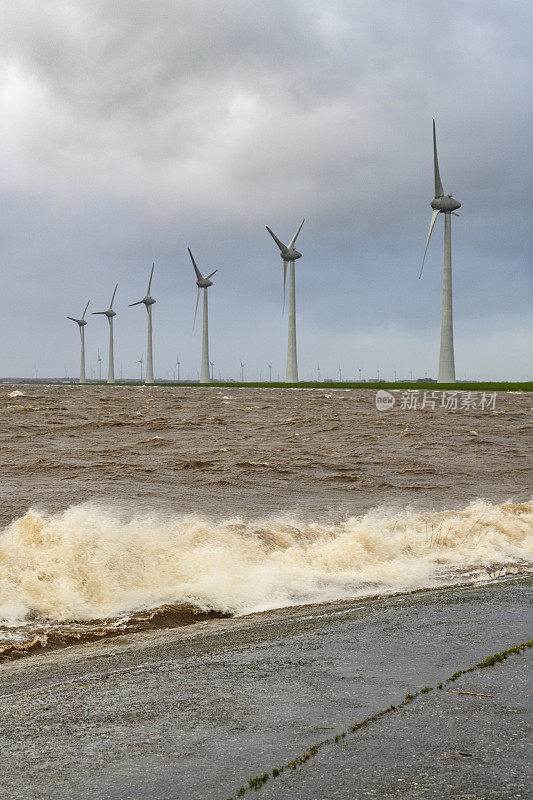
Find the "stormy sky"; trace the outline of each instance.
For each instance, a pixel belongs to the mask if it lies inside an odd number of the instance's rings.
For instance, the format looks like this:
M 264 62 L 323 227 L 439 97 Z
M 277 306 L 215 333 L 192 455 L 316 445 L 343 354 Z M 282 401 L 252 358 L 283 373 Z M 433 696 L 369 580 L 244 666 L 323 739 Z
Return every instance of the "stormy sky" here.
M 455 351 L 458 377 L 527 380 L 532 376 L 532 140 L 530 35 L 533 13 L 530 0 L 459 0 L 446 4 L 424 0 L 170 0 L 0 0 L 0 160 L 2 283 L 0 376 L 77 376 L 79 333 L 65 315 L 79 316 L 90 298 L 89 312 L 106 308 L 116 281 L 116 374 L 134 378 L 145 350 L 146 312 L 126 305 L 144 297 L 150 266 L 154 260 L 154 356 L 156 377 L 171 377 L 179 353 L 182 379 L 198 377 L 201 325 L 192 330 L 196 287 L 186 248 L 190 246 L 205 273 L 219 267 L 210 296 L 211 355 L 216 376 L 238 377 L 242 358 L 248 380 L 284 373 L 287 317 L 282 317 L 282 261 L 264 225 L 288 241 L 303 217 L 307 218 L 297 243 L 304 257 L 297 262 L 297 302 L 300 378 L 333 377 L 367 377 L 436 376 L 440 333 L 443 219 L 438 219 L 421 281 L 418 274 L 430 218 L 433 193 L 431 119 L 436 118 L 443 188 L 464 204 L 453 224 Z M 88 317 L 87 372 L 97 374 L 97 348 L 107 364 L 107 323 L 104 317 Z

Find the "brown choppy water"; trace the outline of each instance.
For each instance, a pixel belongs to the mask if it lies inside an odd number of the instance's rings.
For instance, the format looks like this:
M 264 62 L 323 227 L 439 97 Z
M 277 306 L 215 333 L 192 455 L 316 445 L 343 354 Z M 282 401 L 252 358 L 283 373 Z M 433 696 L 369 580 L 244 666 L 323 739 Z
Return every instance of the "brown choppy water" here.
M 0 557 L 0 647 L 6 655 L 154 626 L 182 624 L 212 615 L 241 614 L 285 605 L 323 601 L 487 577 L 499 569 L 528 569 L 533 533 L 532 471 L 533 453 L 532 395 L 499 392 L 494 410 L 448 411 L 444 409 L 378 412 L 375 407 L 375 392 L 368 390 L 54 386 L 0 386 L 0 462 L 2 466 Z

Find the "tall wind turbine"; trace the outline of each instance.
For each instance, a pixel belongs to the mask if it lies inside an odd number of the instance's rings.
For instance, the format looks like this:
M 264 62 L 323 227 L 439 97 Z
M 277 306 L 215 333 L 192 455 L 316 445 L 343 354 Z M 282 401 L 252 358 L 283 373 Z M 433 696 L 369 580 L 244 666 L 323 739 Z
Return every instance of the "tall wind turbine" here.
M 146 294 L 143 299 L 128 305 L 131 307 L 140 304 L 144 304 L 146 308 L 148 316 L 147 343 L 147 356 L 146 361 L 145 384 L 154 384 L 153 362 L 152 339 L 152 306 L 156 301 L 150 295 L 152 279 L 155 265 L 153 264 L 151 270 Z
M 240 360 L 241 378 L 241 383 L 245 382 L 244 381 L 244 367 L 245 365 L 243 361 L 241 360 Z
M 68 316 L 67 318 L 77 323 L 78 323 L 81 342 L 81 350 L 80 373 L 79 384 L 86 384 L 85 367 L 85 347 L 84 328 L 87 324 L 85 316 L 90 301 L 88 301 L 80 319 L 75 318 Z
M 435 120 L 433 120 L 434 181 L 435 185 L 435 196 L 430 204 L 433 210 L 421 268 L 419 277 L 421 277 L 429 242 L 438 214 L 444 213 L 444 253 L 443 276 L 443 288 L 441 322 L 441 334 L 438 381 L 443 383 L 455 382 L 455 372 L 453 334 L 452 287 L 451 234 L 451 215 L 460 216 L 455 213 L 457 209 L 461 207 L 461 203 L 455 199 L 451 195 L 445 196 L 440 176 L 437 154 Z
M 286 375 L 286 382 L 298 382 L 298 376 L 296 334 L 295 282 L 295 261 L 303 255 L 294 248 L 297 239 L 305 220 L 303 220 L 288 246 L 284 245 L 276 236 L 270 228 L 266 226 L 268 231 L 280 249 L 280 254 L 283 261 L 284 273 L 284 292 L 283 309 L 285 305 L 286 281 L 287 271 L 287 266 L 290 265 L 289 290 L 289 315 L 287 360 Z
M 204 278 L 198 269 L 190 248 L 187 249 L 189 253 L 194 269 L 197 278 L 196 283 L 198 288 L 194 319 L 195 322 L 200 297 L 200 293 L 202 289 L 204 290 L 203 309 L 203 325 L 202 348 L 202 359 L 201 364 L 200 383 L 210 383 L 210 377 L 209 351 L 208 334 L 208 298 L 207 291 L 209 287 L 213 285 L 210 279 L 218 270 L 218 268 Z
M 91 312 L 95 315 L 104 315 L 107 317 L 109 325 L 109 349 L 108 372 L 107 384 L 115 384 L 114 369 L 114 360 L 113 337 L 113 317 L 117 315 L 113 308 L 113 303 L 118 286 L 118 282 L 114 289 L 109 308 L 107 310 L 100 312 Z

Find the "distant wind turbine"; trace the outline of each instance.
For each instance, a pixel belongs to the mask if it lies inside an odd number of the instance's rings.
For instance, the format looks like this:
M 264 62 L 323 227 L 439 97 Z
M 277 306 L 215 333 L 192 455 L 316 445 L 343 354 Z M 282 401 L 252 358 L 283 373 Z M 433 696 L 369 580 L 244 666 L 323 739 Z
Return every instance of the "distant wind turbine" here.
M 177 372 L 177 380 L 179 383 L 180 379 L 180 364 L 179 355 L 178 353 L 176 360 L 174 371 L 174 379 L 176 379 L 176 370 Z
M 269 382 L 272 382 L 272 365 L 271 363 L 267 363 L 267 364 L 269 371 Z
M 114 353 L 113 330 L 113 317 L 117 315 L 113 308 L 113 303 L 118 286 L 118 282 L 114 289 L 109 308 L 105 311 L 99 312 L 91 312 L 95 315 L 104 315 L 107 317 L 109 325 L 109 350 L 108 373 L 107 384 L 115 384 L 114 371 Z
M 214 380 L 214 361 L 210 361 L 211 373 L 211 380 Z
M 290 265 L 289 308 L 288 343 L 287 355 L 286 382 L 298 382 L 298 376 L 296 334 L 295 280 L 295 261 L 303 255 L 294 248 L 297 239 L 305 220 L 303 220 L 288 246 L 284 245 L 276 236 L 270 228 L 266 226 L 268 231 L 278 246 L 283 263 L 284 271 L 284 294 L 283 309 L 285 305 L 285 298 L 287 266 Z
M 421 277 L 428 246 L 438 213 L 444 213 L 444 247 L 443 286 L 441 324 L 441 335 L 438 378 L 438 382 L 455 382 L 455 372 L 453 334 L 452 285 L 451 234 L 451 214 L 458 216 L 455 212 L 462 204 L 451 196 L 445 196 L 440 176 L 437 154 L 435 120 L 433 120 L 433 142 L 435 197 L 430 204 L 433 210 L 419 277 Z
M 85 367 L 85 345 L 84 328 L 87 324 L 85 317 L 86 312 L 90 301 L 88 301 L 80 319 L 75 318 L 68 316 L 67 318 L 77 323 L 78 323 L 81 342 L 80 376 L 79 381 L 80 384 L 86 384 Z
M 101 368 L 102 362 L 102 360 L 99 349 L 98 350 L 98 355 L 97 359 L 99 372 L 99 381 L 101 381 L 101 372 L 102 366 Z
M 321 372 L 320 365 L 317 365 L 317 382 L 321 383 Z
M 140 379 L 142 383 L 143 377 L 143 368 L 144 356 L 144 352 L 141 356 L 141 358 L 134 363 L 136 363 L 140 364 Z
M 146 294 L 144 299 L 128 305 L 131 307 L 140 304 L 144 304 L 148 315 L 147 342 L 147 354 L 146 365 L 145 384 L 154 384 L 153 360 L 152 341 L 152 305 L 156 303 L 155 299 L 150 296 L 151 285 L 155 265 L 153 263 L 151 270 Z
M 196 283 L 198 288 L 194 319 L 195 323 L 197 313 L 201 290 L 204 289 L 203 314 L 202 356 L 200 379 L 200 383 L 210 383 L 209 356 L 208 325 L 208 298 L 207 291 L 209 287 L 213 285 L 210 279 L 218 270 L 218 268 L 204 278 L 198 269 L 190 248 L 187 249 L 189 253 L 194 269 L 197 278 Z
M 240 360 L 241 378 L 241 383 L 245 382 L 244 381 L 244 367 L 245 365 L 243 361 L 241 360 Z

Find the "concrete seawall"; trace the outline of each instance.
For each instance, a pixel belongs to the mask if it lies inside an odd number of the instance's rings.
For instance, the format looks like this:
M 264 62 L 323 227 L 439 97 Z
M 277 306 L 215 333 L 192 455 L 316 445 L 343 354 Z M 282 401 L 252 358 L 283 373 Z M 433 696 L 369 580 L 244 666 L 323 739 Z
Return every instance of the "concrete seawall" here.
M 406 694 L 434 685 L 494 654 L 530 639 L 532 581 L 526 578 L 405 595 L 289 609 L 233 620 L 214 620 L 187 628 L 142 633 L 20 660 L 0 668 L 0 798 L 232 798 L 250 779 L 287 763 L 318 742 L 332 738 L 365 718 L 403 700 Z M 389 796 L 382 779 L 402 766 L 392 753 L 408 740 L 406 725 L 418 725 L 424 743 L 443 736 L 442 718 L 451 708 L 431 704 L 457 702 L 449 690 L 431 693 L 406 708 L 401 722 L 385 722 L 368 727 L 360 757 L 356 737 L 346 738 L 339 749 L 322 748 L 320 754 L 292 774 L 270 780 L 259 790 L 259 797 Z M 494 675 L 505 683 L 506 670 L 511 670 L 521 698 L 514 715 L 517 731 L 521 731 L 522 668 L 509 666 L 511 658 Z M 346 770 L 376 757 L 372 780 L 363 770 L 347 783 Z M 463 684 L 483 692 L 482 673 L 472 673 Z M 402 797 L 443 796 L 437 782 L 432 795 L 411 788 Z M 454 723 L 450 715 L 446 748 L 453 750 Z M 463 706 L 471 723 L 474 695 Z M 418 723 L 415 706 L 428 710 Z M 341 750 L 352 765 L 340 766 Z M 519 755 L 509 774 L 521 769 Z M 494 769 L 498 769 L 498 751 L 493 754 Z M 485 797 L 474 790 L 464 797 Z

